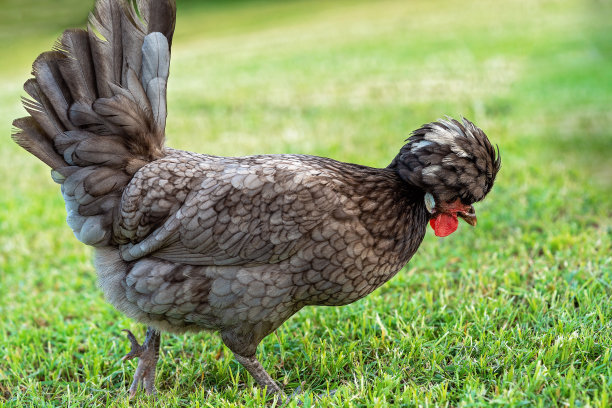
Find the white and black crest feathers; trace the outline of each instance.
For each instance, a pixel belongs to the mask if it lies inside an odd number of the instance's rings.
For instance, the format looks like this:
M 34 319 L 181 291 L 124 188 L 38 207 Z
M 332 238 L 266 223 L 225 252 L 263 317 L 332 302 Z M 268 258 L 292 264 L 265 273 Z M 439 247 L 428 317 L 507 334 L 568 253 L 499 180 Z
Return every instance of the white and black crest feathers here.
M 464 117 L 461 122 L 454 119 L 441 120 L 427 124 L 413 132 L 390 166 L 396 169 L 403 180 L 432 194 L 437 198 L 446 201 L 461 199 L 466 205 L 482 200 L 492 187 L 501 163 L 499 153 L 494 149 L 485 133 Z

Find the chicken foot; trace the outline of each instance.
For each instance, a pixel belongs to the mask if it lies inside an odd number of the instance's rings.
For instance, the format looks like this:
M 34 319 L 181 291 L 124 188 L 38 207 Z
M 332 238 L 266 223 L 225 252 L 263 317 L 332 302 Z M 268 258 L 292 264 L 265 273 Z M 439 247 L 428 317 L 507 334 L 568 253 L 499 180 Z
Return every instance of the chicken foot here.
M 267 388 L 267 392 L 270 394 L 274 393 L 278 395 L 278 402 L 281 406 L 296 398 L 298 406 L 302 406 L 302 402 L 299 396 L 302 392 L 302 387 L 299 385 L 289 397 L 284 393 L 276 382 L 270 376 L 255 356 L 247 357 L 234 353 L 236 359 L 251 375 L 262 388 Z M 333 389 L 326 393 L 319 394 L 317 398 L 332 397 L 336 394 L 337 390 L 338 389 Z
M 281 407 L 288 403 L 301 393 L 301 387 L 299 387 L 293 392 L 291 396 L 287 396 L 281 389 L 280 387 L 267 372 L 255 356 L 247 357 L 234 353 L 236 359 L 251 375 L 256 381 L 261 388 L 266 388 L 268 395 L 272 394 L 276 394 L 277 405 Z M 297 397 L 297 402 L 298 406 L 302 406 L 302 401 Z
M 136 338 L 130 330 L 124 330 L 131 344 L 131 350 L 121 359 L 124 361 L 138 357 L 139 361 L 135 372 L 133 381 L 129 389 L 129 397 L 133 399 L 141 383 L 147 395 L 153 395 L 156 393 L 155 384 L 155 377 L 156 365 L 159 357 L 160 337 L 160 332 L 151 327 L 147 327 L 146 337 L 142 345 L 139 344 Z

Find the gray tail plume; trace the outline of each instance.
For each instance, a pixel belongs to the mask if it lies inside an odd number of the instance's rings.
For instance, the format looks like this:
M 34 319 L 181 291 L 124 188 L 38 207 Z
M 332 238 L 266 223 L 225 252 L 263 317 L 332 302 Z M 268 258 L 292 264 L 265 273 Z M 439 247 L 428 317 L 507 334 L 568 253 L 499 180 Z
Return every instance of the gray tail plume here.
M 136 171 L 147 163 L 163 156 L 166 115 L 166 89 L 169 71 L 170 49 L 175 22 L 175 0 L 97 0 L 86 30 L 69 29 L 59 38 L 52 51 L 42 53 L 33 64 L 33 77 L 23 85 L 29 97 L 22 101 L 30 116 L 13 121 L 16 130 L 12 137 L 16 143 L 51 167 L 53 179 L 61 185 L 68 213 L 68 222 L 79 240 L 89 245 L 102 246 L 113 244 L 113 221 L 118 210 L 122 191 Z

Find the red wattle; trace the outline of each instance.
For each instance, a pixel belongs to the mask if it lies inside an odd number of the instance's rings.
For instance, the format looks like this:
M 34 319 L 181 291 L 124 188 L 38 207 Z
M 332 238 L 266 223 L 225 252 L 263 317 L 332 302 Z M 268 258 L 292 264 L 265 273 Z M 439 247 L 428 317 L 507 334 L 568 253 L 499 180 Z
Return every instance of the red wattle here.
M 436 236 L 441 237 L 445 237 L 457 230 L 458 224 L 458 220 L 456 216 L 451 215 L 443 213 L 440 213 L 430 220 L 430 224 L 435 233 Z

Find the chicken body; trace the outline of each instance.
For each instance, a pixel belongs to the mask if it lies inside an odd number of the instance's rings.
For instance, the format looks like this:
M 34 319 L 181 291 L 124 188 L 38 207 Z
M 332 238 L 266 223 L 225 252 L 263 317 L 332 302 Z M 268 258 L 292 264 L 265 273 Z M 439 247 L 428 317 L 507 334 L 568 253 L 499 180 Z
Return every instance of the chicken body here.
M 102 286 L 110 301 L 127 315 L 162 330 L 178 332 L 206 329 L 220 331 L 227 345 L 238 354 L 252 356 L 259 342 L 304 305 L 344 305 L 364 297 L 392 277 L 413 255 L 424 237 L 428 214 L 423 203 L 423 193 L 405 185 L 395 172 L 387 169 L 375 169 L 312 156 L 278 155 L 226 158 L 170 150 L 167 156 L 142 167 L 128 184 L 123 197 L 119 221 L 122 235 L 135 243 L 98 249 L 97 264 Z M 152 225 L 152 215 L 158 222 Z
M 53 180 L 60 184 L 67 211 L 67 222 L 78 240 L 95 248 L 97 273 L 107 299 L 119 310 L 148 326 L 146 340 L 141 346 L 129 331 L 132 349 L 124 358 L 140 358 L 129 394 L 133 396 L 142 383 L 147 393 L 153 393 L 161 331 L 180 332 L 206 330 L 217 331 L 238 360 L 261 386 L 278 393 L 280 388 L 254 356 L 259 342 L 305 305 L 345 305 L 366 296 L 397 273 L 414 255 L 424 236 L 428 220 L 439 237 L 456 231 L 458 216 L 475 226 L 476 218 L 472 203 L 482 200 L 491 189 L 501 162 L 485 133 L 467 119 L 434 121 L 415 130 L 388 167 L 379 169 L 306 155 L 275 155 L 240 157 L 218 157 L 165 148 L 166 94 L 176 7 L 173 0 L 97 0 L 88 30 L 65 30 L 54 51 L 42 53 L 33 64 L 34 77 L 23 85 L 30 98 L 23 103 L 30 116 L 13 121 L 17 131 L 12 137 L 18 144 L 51 167 Z

